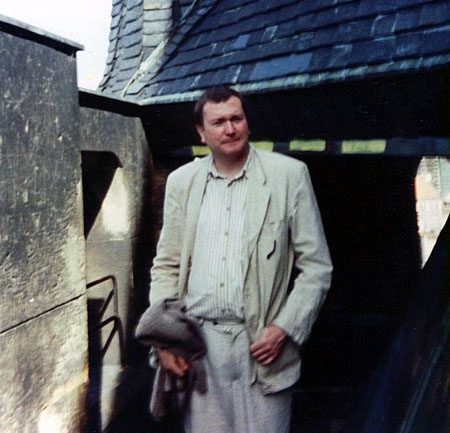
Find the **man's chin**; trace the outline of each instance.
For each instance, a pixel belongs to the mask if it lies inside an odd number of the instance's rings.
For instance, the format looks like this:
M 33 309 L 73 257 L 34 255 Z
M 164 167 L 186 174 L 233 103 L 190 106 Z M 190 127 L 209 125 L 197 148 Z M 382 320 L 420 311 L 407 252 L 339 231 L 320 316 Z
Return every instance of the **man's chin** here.
M 222 147 L 222 148 L 226 153 L 230 153 L 241 154 L 246 153 L 248 150 L 248 144 L 245 143 L 240 140 L 236 140 L 238 141 L 224 143 Z

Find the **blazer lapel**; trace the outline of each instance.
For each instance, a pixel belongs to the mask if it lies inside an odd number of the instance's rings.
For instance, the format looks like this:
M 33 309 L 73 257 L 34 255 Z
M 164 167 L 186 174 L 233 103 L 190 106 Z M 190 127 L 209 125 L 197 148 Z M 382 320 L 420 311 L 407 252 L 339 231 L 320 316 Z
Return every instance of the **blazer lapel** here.
M 268 206 L 270 199 L 270 193 L 266 183 L 266 178 L 259 158 L 256 151 L 254 151 L 254 168 L 249 175 L 248 195 L 244 227 L 245 244 L 244 246 L 243 269 L 244 281 L 248 270 L 250 259 L 257 242 L 267 211 Z
M 202 160 L 198 171 L 193 176 L 187 188 L 187 192 L 185 195 L 185 225 L 184 223 L 185 236 L 182 248 L 180 262 L 180 269 L 178 285 L 180 296 L 184 298 L 187 286 L 187 282 L 195 240 L 198 219 L 202 200 L 206 184 L 210 157 L 207 157 Z
M 200 210 L 208 175 L 208 169 L 211 158 L 210 156 L 203 159 L 202 162 L 202 166 L 193 178 L 190 188 L 190 190 L 187 195 L 185 228 L 186 232 L 186 251 L 189 255 L 190 258 L 192 255 L 195 239 Z

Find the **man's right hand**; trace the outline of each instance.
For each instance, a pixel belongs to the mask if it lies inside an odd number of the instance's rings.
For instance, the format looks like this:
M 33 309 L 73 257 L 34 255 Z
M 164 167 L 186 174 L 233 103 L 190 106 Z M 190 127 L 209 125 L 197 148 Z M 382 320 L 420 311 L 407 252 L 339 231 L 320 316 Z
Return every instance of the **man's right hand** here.
M 183 358 L 179 356 L 175 355 L 169 351 L 163 350 L 158 349 L 157 351 L 163 368 L 168 372 L 172 373 L 180 377 L 183 377 L 189 368 L 189 363 Z

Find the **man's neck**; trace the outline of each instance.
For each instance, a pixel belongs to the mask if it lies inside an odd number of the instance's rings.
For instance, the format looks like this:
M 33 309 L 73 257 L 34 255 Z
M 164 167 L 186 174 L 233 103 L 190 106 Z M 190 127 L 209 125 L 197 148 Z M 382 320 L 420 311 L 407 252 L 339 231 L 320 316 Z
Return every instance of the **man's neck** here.
M 216 168 L 219 173 L 229 179 L 233 179 L 237 174 L 241 172 L 247 161 L 249 155 L 250 149 L 248 146 L 247 150 L 237 157 L 227 158 L 214 156 L 214 163 Z

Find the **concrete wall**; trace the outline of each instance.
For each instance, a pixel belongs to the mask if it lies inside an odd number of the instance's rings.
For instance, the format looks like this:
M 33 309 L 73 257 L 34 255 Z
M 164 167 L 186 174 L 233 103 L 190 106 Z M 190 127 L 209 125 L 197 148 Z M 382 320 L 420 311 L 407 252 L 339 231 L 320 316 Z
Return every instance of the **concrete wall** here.
M 0 398 L 0 431 L 7 433 L 24 433 L 81 432 L 85 423 L 84 410 L 88 380 L 87 347 L 87 323 L 84 270 L 84 247 L 82 227 L 80 162 L 75 52 L 78 48 L 9 22 L 1 22 L 0 27 L 0 50 L 3 54 L 0 76 L 0 243 L 0 375 L 2 380 Z
M 80 123 L 82 159 L 82 171 L 85 220 L 86 258 L 86 274 L 90 335 L 90 385 L 91 427 L 99 431 L 105 428 L 119 411 L 129 403 L 130 397 L 151 386 L 148 374 L 147 359 L 142 356 L 133 339 L 133 331 L 140 314 L 146 304 L 147 295 L 149 259 L 151 252 L 147 239 L 151 225 L 148 219 L 148 202 L 151 165 L 146 138 L 140 122 L 126 106 L 115 105 L 115 111 L 109 111 L 105 105 L 106 99 L 84 94 L 81 98 Z
M 147 141 L 139 120 L 131 107 L 77 91 L 75 53 L 79 47 L 62 39 L 9 19 L 0 22 L 0 50 L 2 54 L 0 77 L 0 340 L 0 373 L 2 381 L 0 396 L 0 431 L 6 433 L 74 433 L 103 430 L 120 409 L 144 388 L 149 388 L 150 378 L 144 354 L 133 342 L 132 334 L 136 321 L 146 304 L 150 249 L 147 241 L 149 229 L 146 187 L 151 169 Z

